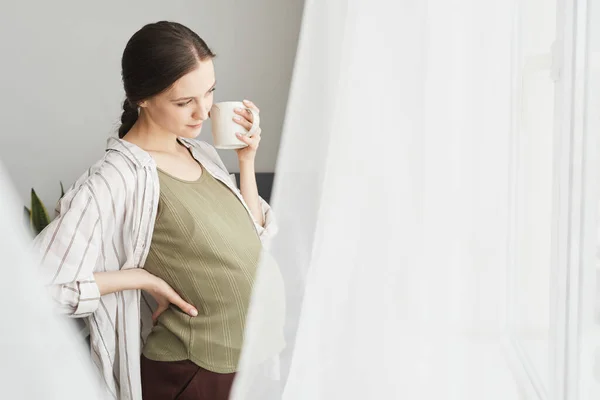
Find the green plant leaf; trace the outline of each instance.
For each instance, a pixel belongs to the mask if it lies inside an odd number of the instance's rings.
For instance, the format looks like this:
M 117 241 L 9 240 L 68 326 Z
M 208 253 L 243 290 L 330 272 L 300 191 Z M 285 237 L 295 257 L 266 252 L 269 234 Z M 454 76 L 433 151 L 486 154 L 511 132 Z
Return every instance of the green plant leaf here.
M 33 188 L 31 191 L 31 219 L 30 217 L 31 226 L 35 235 L 39 234 L 49 223 L 50 221 L 47 211 L 44 205 L 40 199 Z

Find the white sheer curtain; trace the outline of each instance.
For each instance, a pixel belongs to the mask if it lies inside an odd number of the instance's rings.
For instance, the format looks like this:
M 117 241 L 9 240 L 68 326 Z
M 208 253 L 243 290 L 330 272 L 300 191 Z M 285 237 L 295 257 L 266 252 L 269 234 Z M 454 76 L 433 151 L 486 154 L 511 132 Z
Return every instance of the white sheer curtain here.
M 16 196 L 13 186 L 0 161 L 0 251 L 3 274 L 0 280 L 0 303 L 3 307 L 0 334 L 0 399 L 18 399 L 79 400 L 83 398 L 92 400 L 101 398 L 97 375 L 94 371 L 83 341 L 76 332 L 73 325 L 58 316 L 47 301 L 39 301 L 47 295 L 27 250 L 31 238 L 27 235 L 23 221 L 23 209 Z
M 281 394 L 274 390 L 270 369 L 252 367 L 260 361 L 253 355 L 277 325 L 265 323 L 282 305 L 271 297 L 273 286 L 259 283 L 248 324 L 246 347 L 232 398 L 237 399 L 496 399 L 507 400 L 519 397 L 503 344 L 506 322 L 506 284 L 512 88 L 511 55 L 514 2 L 486 0 L 333 0 L 323 1 L 307 0 L 277 171 L 273 203 L 280 220 L 281 231 L 270 247 L 285 280 L 287 346 L 281 356 Z M 271 282 L 267 267 L 258 282 Z

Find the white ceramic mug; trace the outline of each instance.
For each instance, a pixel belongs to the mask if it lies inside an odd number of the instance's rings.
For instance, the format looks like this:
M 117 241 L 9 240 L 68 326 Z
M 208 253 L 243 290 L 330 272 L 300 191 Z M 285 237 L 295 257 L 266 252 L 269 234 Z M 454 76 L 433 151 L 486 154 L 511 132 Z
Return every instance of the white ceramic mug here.
M 214 146 L 219 149 L 238 149 L 248 146 L 236 137 L 237 131 L 247 136 L 252 136 L 258 131 L 260 120 L 258 113 L 254 110 L 245 106 L 242 102 L 234 101 L 220 102 L 213 105 L 210 111 L 210 117 L 212 124 L 212 133 Z M 237 108 L 246 109 L 253 115 L 253 124 L 249 131 L 239 124 L 234 121 L 233 117 L 237 115 L 234 110 Z

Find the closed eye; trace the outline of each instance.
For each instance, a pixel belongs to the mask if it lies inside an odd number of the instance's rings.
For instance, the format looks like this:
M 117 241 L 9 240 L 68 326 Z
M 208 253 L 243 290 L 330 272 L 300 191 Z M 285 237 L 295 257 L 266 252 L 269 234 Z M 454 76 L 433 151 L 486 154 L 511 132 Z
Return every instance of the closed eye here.
M 182 107 L 183 107 L 191 103 L 192 99 L 189 100 L 185 102 L 177 103 L 176 102 L 177 106 Z

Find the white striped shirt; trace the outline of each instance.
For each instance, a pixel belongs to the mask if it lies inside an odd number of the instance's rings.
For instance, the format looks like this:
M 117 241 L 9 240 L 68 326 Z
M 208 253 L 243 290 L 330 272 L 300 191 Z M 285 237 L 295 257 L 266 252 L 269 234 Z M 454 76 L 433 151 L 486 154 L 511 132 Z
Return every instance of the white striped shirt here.
M 101 296 L 93 274 L 97 272 L 143 267 L 150 246 L 159 199 L 159 180 L 154 159 L 141 148 L 121 139 L 109 138 L 105 155 L 75 182 L 58 204 L 58 216 L 34 240 L 34 247 L 52 295 L 62 312 L 74 317 L 87 317 L 90 333 L 92 359 L 100 371 L 106 390 L 106 398 L 124 400 L 141 400 L 140 357 L 142 346 L 152 327 L 151 314 L 155 304 L 153 299 L 139 290 L 129 290 Z M 240 200 L 252 218 L 251 212 L 214 148 L 207 143 L 195 140 L 180 139 L 206 171 L 229 187 Z M 274 235 L 277 229 L 273 214 L 268 204 L 261 197 L 261 203 L 265 223 L 263 227 L 254 222 L 262 241 Z

